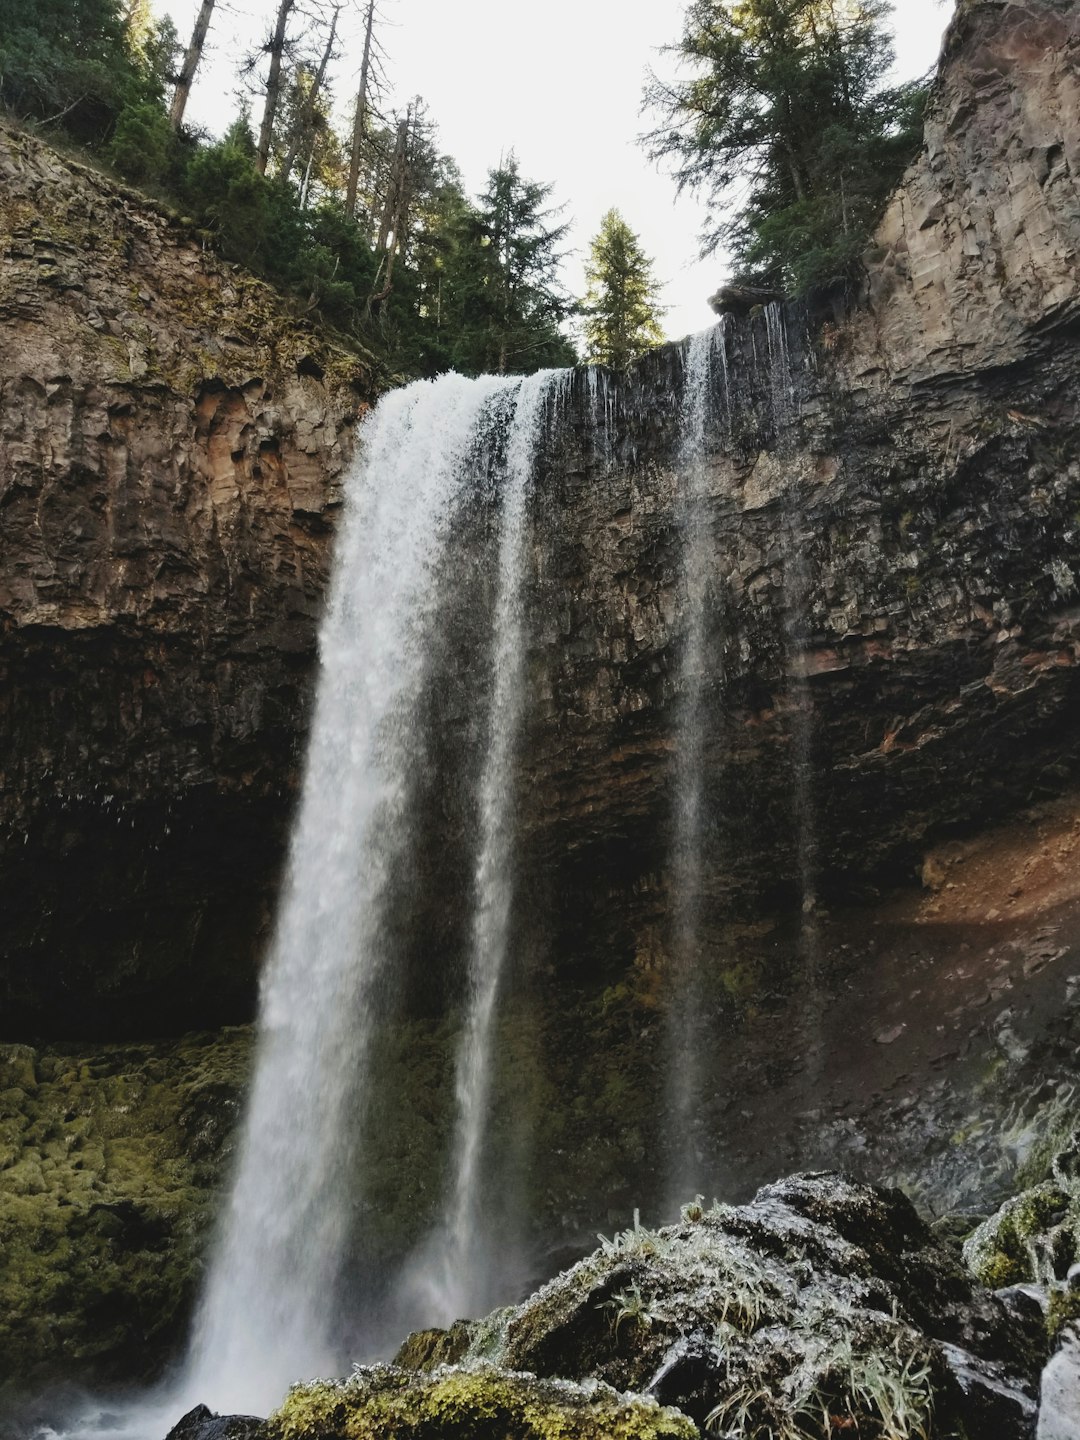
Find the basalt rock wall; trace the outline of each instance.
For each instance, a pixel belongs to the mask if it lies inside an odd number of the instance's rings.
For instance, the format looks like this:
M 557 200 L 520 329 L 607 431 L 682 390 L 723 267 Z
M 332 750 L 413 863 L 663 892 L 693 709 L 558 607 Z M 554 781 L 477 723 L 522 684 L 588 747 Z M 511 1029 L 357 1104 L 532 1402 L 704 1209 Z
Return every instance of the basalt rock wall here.
M 927 844 L 1062 792 L 1076 775 L 1080 501 L 1076 362 L 1078 110 L 1073 101 L 1078 20 L 1068 5 L 965 4 L 948 37 L 923 149 L 881 227 L 861 303 L 810 314 L 796 309 L 731 317 L 715 342 L 704 487 L 688 502 L 678 464 L 685 351 L 667 346 L 625 379 L 581 371 L 544 446 L 533 508 L 527 732 L 521 750 L 519 963 L 603 984 L 666 964 L 674 771 L 687 616 L 683 560 L 691 534 L 708 554 L 703 775 L 710 823 L 701 903 L 705 932 L 807 900 L 865 899 L 884 884 L 914 883 Z M 25 137 L 3 134 L 4 368 L 0 413 L 5 556 L 0 588 L 4 723 L 2 1012 L 12 1035 L 149 1033 L 248 1014 L 257 959 L 269 923 L 312 694 L 316 632 L 341 477 L 356 418 L 375 386 L 369 367 L 312 334 L 264 286 L 209 256 L 191 230 Z M 462 873 L 441 863 L 471 827 L 467 785 L 438 784 L 439 744 L 422 794 L 429 840 L 412 874 L 413 929 L 449 955 L 459 940 Z M 458 653 L 471 644 L 468 583 L 429 697 L 443 736 L 442 773 L 454 774 L 454 736 L 474 747 L 483 730 Z M 456 551 L 462 573 L 491 536 L 486 531 Z
M 8 128 L 0 128 L 0 504 L 3 556 L 0 578 L 0 707 L 4 738 L 0 792 L 0 900 L 5 918 L 0 999 L 5 1034 L 150 1034 L 250 1014 L 254 971 L 282 857 L 311 688 L 316 627 L 327 576 L 328 544 L 356 419 L 376 391 L 373 367 L 296 320 L 270 288 L 214 257 L 191 226 Z
M 858 307 L 729 316 L 715 346 L 705 477 L 691 497 L 676 463 L 685 351 L 651 356 L 628 382 L 580 375 L 537 502 L 536 635 L 528 770 L 533 787 L 530 876 L 554 875 L 535 914 L 563 916 L 558 949 L 653 963 L 664 948 L 676 733 L 686 628 L 685 551 L 695 542 L 708 554 L 703 780 L 710 819 L 704 916 L 752 911 L 811 887 L 827 900 L 862 898 L 883 885 L 914 882 L 930 839 L 978 827 L 1064 789 L 1076 773 L 1080 588 L 1080 465 L 1077 248 L 1080 243 L 1080 108 L 1076 103 L 1080 23 L 1073 6 L 1044 3 L 963 5 L 949 32 L 926 126 L 926 144 L 880 226 Z

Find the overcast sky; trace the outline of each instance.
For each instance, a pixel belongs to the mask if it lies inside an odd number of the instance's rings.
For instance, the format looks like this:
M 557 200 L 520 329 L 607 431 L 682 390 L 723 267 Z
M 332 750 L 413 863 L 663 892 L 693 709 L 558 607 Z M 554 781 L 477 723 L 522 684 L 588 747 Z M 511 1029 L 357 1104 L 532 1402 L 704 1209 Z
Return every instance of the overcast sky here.
M 554 198 L 573 222 L 565 279 L 573 293 L 581 293 L 583 256 L 604 212 L 614 205 L 640 237 L 664 286 L 665 328 L 672 339 L 706 327 L 713 318 L 706 301 L 725 277 L 721 260 L 697 260 L 702 211 L 689 196 L 676 201 L 674 182 L 649 164 L 636 138 L 649 123 L 638 111 L 648 67 L 670 73 L 670 63 L 658 51 L 679 36 L 684 5 L 672 0 L 379 0 L 387 70 L 397 104 L 421 94 L 437 127 L 440 147 L 460 164 L 469 193 L 476 193 L 502 153 L 515 149 L 525 177 L 555 183 Z M 219 134 L 235 113 L 238 93 L 234 62 L 269 28 L 276 0 L 218 0 L 206 59 L 193 88 L 187 119 Z M 897 78 L 913 78 L 933 65 L 952 6 L 949 0 L 896 0 Z M 344 123 L 348 93 L 358 68 L 360 0 L 351 0 L 342 17 L 346 44 L 336 70 L 336 97 Z M 199 0 L 154 0 L 158 10 L 172 15 L 184 43 L 188 39 Z

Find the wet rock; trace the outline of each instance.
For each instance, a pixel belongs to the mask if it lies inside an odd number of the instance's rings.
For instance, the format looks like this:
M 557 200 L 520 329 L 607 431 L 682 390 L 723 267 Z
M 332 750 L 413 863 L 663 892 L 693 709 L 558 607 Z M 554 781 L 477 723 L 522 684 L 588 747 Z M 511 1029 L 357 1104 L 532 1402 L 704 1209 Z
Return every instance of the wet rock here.
M 964 1422 L 970 1434 L 999 1437 L 1003 1440 L 1029 1440 L 1038 1410 L 1030 1385 L 997 1362 L 976 1357 L 958 1347 L 946 1344 L 941 1347 L 941 1354 L 963 1399 Z
M 1078 1141 L 1076 1135 L 1051 1159 L 1048 1177 L 1005 1202 L 995 1214 L 983 1222 L 964 1244 L 964 1260 L 983 1284 L 996 1288 L 1028 1282 L 1050 1288 L 1051 1310 L 1055 1293 L 1072 1288 L 1068 1276 L 1080 1258 L 1080 1178 L 1076 1174 Z
M 1080 1433 L 1080 1328 L 1071 1325 L 1064 1333 L 1061 1347 L 1048 1363 L 1041 1378 L 1037 1440 L 1074 1440 Z
M 267 1422 L 259 1417 L 233 1415 L 221 1417 L 200 1404 L 184 1415 L 164 1440 L 269 1440 L 270 1432 Z
M 717 1434 L 771 1426 L 776 1433 L 796 1433 L 800 1415 L 833 1415 L 866 1425 L 888 1424 L 888 1405 L 902 1406 L 912 1425 L 968 1426 L 967 1433 L 1026 1439 L 1034 1421 L 1035 1381 L 1043 1356 L 1033 1348 L 1031 1333 L 994 1297 L 973 1284 L 956 1259 L 936 1245 L 931 1234 L 901 1193 L 857 1185 L 838 1175 L 807 1173 L 764 1188 L 748 1206 L 689 1211 L 698 1217 L 662 1230 L 626 1230 L 512 1311 L 495 1316 L 472 1345 L 511 1369 L 579 1381 L 600 1380 L 620 1390 L 647 1391 Z

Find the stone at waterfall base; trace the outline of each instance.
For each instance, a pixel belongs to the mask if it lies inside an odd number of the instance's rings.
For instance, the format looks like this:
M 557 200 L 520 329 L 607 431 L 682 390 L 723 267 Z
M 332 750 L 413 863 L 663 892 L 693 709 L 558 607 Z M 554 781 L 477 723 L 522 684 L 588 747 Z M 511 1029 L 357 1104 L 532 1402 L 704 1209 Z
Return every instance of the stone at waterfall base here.
M 205 1405 L 199 1404 L 183 1416 L 168 1434 L 165 1440 L 268 1440 L 269 1434 L 267 1422 L 259 1417 L 237 1415 L 221 1416 L 214 1413 Z
M 482 1365 L 467 1370 L 446 1366 L 426 1375 L 389 1365 L 357 1370 L 349 1379 L 293 1386 L 281 1408 L 268 1420 L 269 1434 L 275 1440 L 429 1440 L 502 1440 L 511 1435 L 517 1440 L 697 1440 L 697 1427 L 684 1415 L 641 1395 L 621 1395 L 608 1385 L 593 1381 L 581 1384 L 517 1374 Z
M 654 1231 L 636 1227 L 616 1236 L 519 1306 L 449 1332 L 421 1331 L 403 1346 L 398 1358 L 443 1375 L 442 1361 L 456 1354 L 465 1368 L 485 1356 L 511 1370 L 587 1383 L 602 1381 L 617 1391 L 648 1395 L 714 1436 L 819 1436 L 824 1433 L 967 1435 L 985 1440 L 1032 1440 L 1039 1374 L 1047 1353 L 1040 1308 L 1011 1307 L 972 1281 L 954 1253 L 940 1246 L 901 1192 L 860 1185 L 836 1173 L 801 1174 L 765 1188 L 746 1206 L 686 1207 L 684 1223 Z M 297 1432 L 295 1440 L 326 1440 L 337 1431 Z M 889 1417 L 903 1410 L 908 1429 L 889 1429 Z
M 1047 1365 L 1042 1375 L 1037 1440 L 1075 1440 L 1080 1434 L 1080 1329 L 1073 1325 L 1066 1330 L 1061 1347 Z

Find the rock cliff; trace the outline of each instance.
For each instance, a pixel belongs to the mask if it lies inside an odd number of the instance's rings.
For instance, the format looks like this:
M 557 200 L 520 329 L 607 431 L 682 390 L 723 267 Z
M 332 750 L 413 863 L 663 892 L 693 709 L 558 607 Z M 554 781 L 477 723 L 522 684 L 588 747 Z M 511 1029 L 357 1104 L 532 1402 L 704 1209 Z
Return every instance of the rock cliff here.
M 515 959 L 498 1046 L 505 1104 L 494 1122 L 495 1149 L 514 1154 L 549 1251 L 660 1197 L 651 1159 L 663 1151 L 662 1076 L 672 1040 L 661 1019 L 672 962 L 672 799 L 687 623 L 684 553 L 691 534 L 707 561 L 702 771 L 709 817 L 696 905 L 714 1039 L 701 1084 L 701 1133 L 710 1171 L 736 1196 L 788 1166 L 824 1163 L 903 1178 L 930 1210 L 988 1209 L 1075 1108 L 1072 1057 L 1080 1030 L 1080 901 L 1073 878 L 1080 757 L 1080 363 L 1078 14 L 1059 0 L 965 4 L 949 33 L 922 151 L 882 223 L 859 304 L 773 310 L 725 321 L 715 347 L 712 422 L 702 490 L 688 501 L 677 461 L 686 351 L 666 346 L 625 378 L 580 371 L 544 447 L 531 510 L 527 736 L 522 751 Z M 3 381 L 0 385 L 0 679 L 5 734 L 0 857 L 0 1040 L 142 1037 L 246 1018 L 284 849 L 315 670 L 315 629 L 352 427 L 377 385 L 369 365 L 313 334 L 261 285 L 208 255 L 190 229 L 28 138 L 0 133 Z M 428 684 L 430 751 L 410 802 L 423 812 L 424 849 L 401 879 L 402 1027 L 387 1043 L 376 1163 L 366 1197 L 370 1244 L 385 1257 L 425 1225 L 415 1200 L 445 1141 L 453 1002 L 479 727 L 470 668 L 492 601 L 479 560 L 491 527 L 463 528 L 441 619 L 446 641 Z
M 0 357 L 0 504 L 3 508 L 3 565 L 0 574 L 0 669 L 5 742 L 0 807 L 0 900 L 6 917 L 0 998 L 6 1034 L 156 1033 L 250 1012 L 252 973 L 281 855 L 311 679 L 315 629 L 326 576 L 328 538 L 355 421 L 374 392 L 373 367 L 297 321 L 270 288 L 213 257 L 190 227 L 25 136 L 3 127 L 0 131 Z

